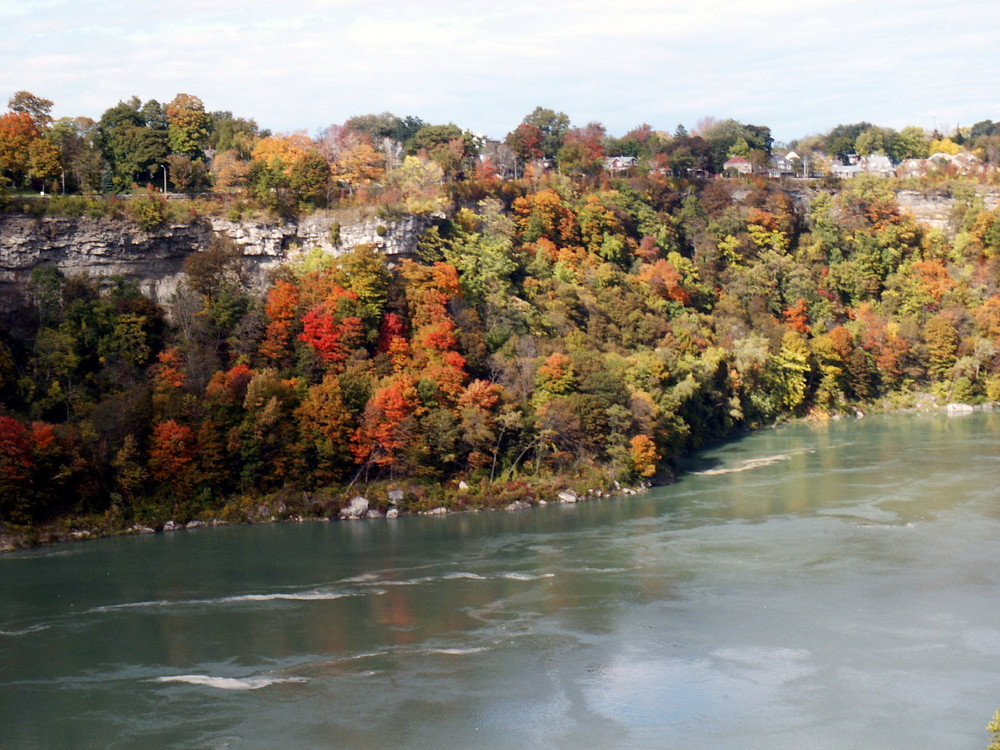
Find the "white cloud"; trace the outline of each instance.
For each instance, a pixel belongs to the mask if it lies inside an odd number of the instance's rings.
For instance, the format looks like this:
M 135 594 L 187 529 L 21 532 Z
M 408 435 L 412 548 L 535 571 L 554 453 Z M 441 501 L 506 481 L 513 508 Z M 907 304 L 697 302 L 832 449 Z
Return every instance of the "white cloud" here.
M 1000 67 L 994 41 L 1000 23 L 988 0 L 972 0 L 959 8 L 936 0 L 915 0 L 906 4 L 834 0 L 712 0 L 700 3 L 674 0 L 625 0 L 613 6 L 603 0 L 564 0 L 522 8 L 467 0 L 369 3 L 352 0 L 291 0 L 287 2 L 176 0 L 170 3 L 107 1 L 101 3 L 55 1 L 0 3 L 0 93 L 26 89 L 55 100 L 57 114 L 99 116 L 102 110 L 131 95 L 169 101 L 179 90 L 199 95 L 210 109 L 228 109 L 276 129 L 315 129 L 364 111 L 392 110 L 501 136 L 538 104 L 564 110 L 579 124 L 598 119 L 618 134 L 643 121 L 671 130 L 679 121 L 691 125 L 703 115 L 730 116 L 771 126 L 785 140 L 862 118 L 897 127 L 910 122 L 930 127 L 929 116 L 970 122 L 997 115 L 988 96 Z

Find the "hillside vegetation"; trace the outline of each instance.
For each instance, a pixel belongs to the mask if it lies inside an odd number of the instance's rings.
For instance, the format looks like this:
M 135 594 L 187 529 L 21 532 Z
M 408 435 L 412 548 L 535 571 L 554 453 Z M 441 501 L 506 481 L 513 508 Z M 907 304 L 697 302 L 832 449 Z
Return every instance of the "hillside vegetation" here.
M 369 182 L 338 181 L 338 204 L 374 205 L 385 214 L 435 213 L 442 218 L 421 238 L 416 256 L 390 263 L 370 246 L 358 246 L 339 257 L 306 250 L 274 276 L 264 297 L 248 291 L 239 252 L 222 242 L 188 258 L 185 283 L 170 304 L 170 315 L 124 282 L 102 285 L 40 266 L 25 291 L 31 309 L 2 321 L 0 344 L 0 523 L 23 529 L 82 523 L 107 530 L 203 517 L 236 519 L 334 514 L 360 486 L 383 508 L 390 488 L 405 488 L 404 512 L 438 507 L 500 507 L 518 499 L 538 501 L 569 485 L 581 489 L 670 478 L 679 455 L 724 436 L 796 416 L 827 417 L 877 403 L 905 406 L 923 392 L 943 403 L 1000 400 L 1000 214 L 986 208 L 972 183 L 957 183 L 953 234 L 928 229 L 898 209 L 894 181 L 870 176 L 813 185 L 808 201 L 797 203 L 778 181 L 755 177 L 729 179 L 646 168 L 615 176 L 601 170 L 572 169 L 563 130 L 559 171 L 522 160 L 526 175 L 504 179 L 477 160 L 477 173 L 456 146 L 423 145 Z M 271 188 L 251 181 L 227 198 L 230 210 L 310 210 L 276 156 Z M 457 157 L 449 178 L 440 163 L 449 152 Z M 323 159 L 322 184 L 330 188 L 330 162 Z

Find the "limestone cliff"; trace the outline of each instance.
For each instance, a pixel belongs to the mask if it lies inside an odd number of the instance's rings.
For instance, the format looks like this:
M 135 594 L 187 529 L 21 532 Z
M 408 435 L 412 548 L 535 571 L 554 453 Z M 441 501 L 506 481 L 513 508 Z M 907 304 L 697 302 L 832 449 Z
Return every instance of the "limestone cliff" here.
M 910 190 L 902 190 L 897 193 L 897 203 L 902 211 L 911 214 L 920 222 L 949 234 L 954 232 L 955 226 L 956 199 L 951 194 L 940 192 L 921 192 Z M 1000 194 L 992 190 L 980 190 L 977 195 L 986 209 L 994 210 L 1000 203 Z
M 135 281 L 143 292 L 161 304 L 167 303 L 182 277 L 184 260 L 190 254 L 206 249 L 215 235 L 227 236 L 242 250 L 249 277 L 262 287 L 269 270 L 279 265 L 296 249 L 319 248 L 336 256 L 360 244 L 372 243 L 388 256 L 414 253 L 419 236 L 436 220 L 431 216 L 410 216 L 394 221 L 371 218 L 340 224 L 334 218 L 318 215 L 280 223 L 253 221 L 234 222 L 216 218 L 199 219 L 190 223 L 166 225 L 147 231 L 124 219 L 6 215 L 0 217 L 0 309 L 12 309 L 18 305 L 18 292 L 37 266 L 54 266 L 68 275 L 86 274 L 99 278 L 118 276 Z

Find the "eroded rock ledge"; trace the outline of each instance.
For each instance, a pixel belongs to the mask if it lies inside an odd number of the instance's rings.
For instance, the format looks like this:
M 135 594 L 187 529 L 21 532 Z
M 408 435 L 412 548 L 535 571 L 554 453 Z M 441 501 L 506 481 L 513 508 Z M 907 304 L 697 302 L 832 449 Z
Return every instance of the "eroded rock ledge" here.
M 148 231 L 125 219 L 77 217 L 32 217 L 21 215 L 0 215 L 0 309 L 9 310 L 18 306 L 18 293 L 37 266 L 54 266 L 68 275 L 86 274 L 96 278 L 121 277 L 136 282 L 142 292 L 160 304 L 166 304 L 177 288 L 186 256 L 206 249 L 216 235 L 230 238 L 242 251 L 250 280 L 261 287 L 269 270 L 281 264 L 293 250 L 317 248 L 337 256 L 360 244 L 373 244 L 387 256 L 413 254 L 419 237 L 436 219 L 430 216 L 408 216 L 395 220 L 365 218 L 342 224 L 332 216 L 316 215 L 293 221 L 269 223 L 261 221 L 229 221 L 219 218 L 200 218 L 189 223 L 164 225 Z

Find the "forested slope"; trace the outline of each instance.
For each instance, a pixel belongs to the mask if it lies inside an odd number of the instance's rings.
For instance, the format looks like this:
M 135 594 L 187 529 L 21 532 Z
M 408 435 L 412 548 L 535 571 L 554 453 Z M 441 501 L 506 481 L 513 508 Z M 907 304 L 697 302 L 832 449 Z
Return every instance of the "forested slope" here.
M 23 527 L 83 516 L 110 529 L 206 516 L 251 517 L 262 497 L 288 514 L 332 514 L 360 484 L 379 502 L 387 487 L 407 488 L 406 511 L 442 504 L 496 506 L 513 498 L 542 499 L 551 488 L 670 477 L 676 457 L 713 439 L 790 416 L 827 416 L 886 399 L 904 406 L 921 390 L 944 402 L 1000 400 L 1000 217 L 968 191 L 954 218 L 954 234 L 928 229 L 898 210 L 892 181 L 861 177 L 798 203 L 774 181 L 717 179 L 695 182 L 656 175 L 579 182 L 551 173 L 530 180 L 485 181 L 455 197 L 458 206 L 422 237 L 416 257 L 390 260 L 363 245 L 340 257 L 309 251 L 282 267 L 262 298 L 244 284 L 239 253 L 223 242 L 188 258 L 185 282 L 166 312 L 125 283 L 106 285 L 39 267 L 26 291 L 32 309 L 4 320 L 0 338 L 0 522 Z

